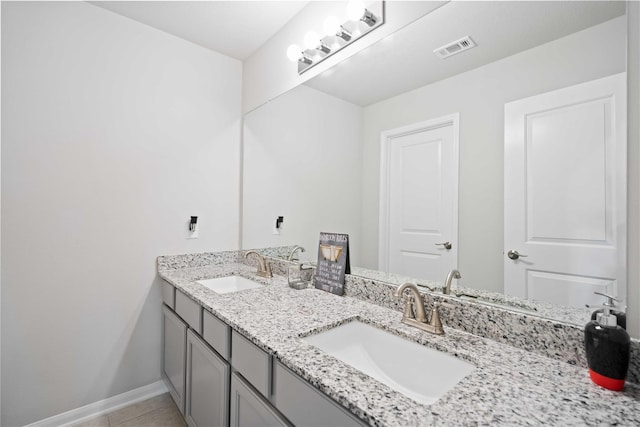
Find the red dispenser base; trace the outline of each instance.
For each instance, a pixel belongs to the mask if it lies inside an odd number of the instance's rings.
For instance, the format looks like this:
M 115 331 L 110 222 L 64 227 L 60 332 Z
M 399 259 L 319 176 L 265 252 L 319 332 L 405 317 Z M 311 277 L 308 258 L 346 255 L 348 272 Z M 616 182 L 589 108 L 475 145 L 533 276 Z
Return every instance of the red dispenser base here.
M 597 384 L 607 389 L 615 391 L 620 391 L 624 388 L 625 380 L 615 379 L 604 376 L 590 369 L 589 368 L 589 373 L 592 381 Z

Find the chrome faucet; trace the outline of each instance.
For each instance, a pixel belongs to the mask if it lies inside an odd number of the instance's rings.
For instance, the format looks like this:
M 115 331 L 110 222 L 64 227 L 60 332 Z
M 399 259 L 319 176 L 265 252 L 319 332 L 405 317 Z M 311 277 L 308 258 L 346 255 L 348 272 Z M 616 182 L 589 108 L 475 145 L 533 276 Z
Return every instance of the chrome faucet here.
M 411 283 L 404 283 L 398 287 L 394 294 L 396 298 L 401 298 L 405 290 L 408 288 L 413 298 L 408 300 L 403 314 L 402 323 L 413 326 L 430 333 L 440 335 L 444 334 L 444 330 L 440 318 L 439 311 L 439 307 L 442 306 L 453 308 L 451 304 L 435 302 L 431 314 L 431 318 L 428 322 L 423 302 L 416 285 Z M 413 309 L 415 307 L 415 316 Z
M 293 261 L 294 259 L 295 254 L 299 249 L 300 251 L 301 252 L 305 252 L 305 250 L 303 247 L 296 245 L 289 254 L 288 261 Z
M 248 259 L 249 255 L 254 254 L 258 257 L 258 268 L 256 274 L 262 277 L 269 278 L 273 277 L 272 271 L 269 263 L 265 261 L 264 257 L 260 254 L 254 250 L 250 250 L 245 253 L 245 258 Z
M 451 283 L 454 278 L 456 279 L 460 279 L 461 277 L 460 273 L 458 270 L 454 269 L 450 271 L 449 271 L 448 275 L 447 275 L 443 289 L 443 293 L 449 295 L 451 291 Z

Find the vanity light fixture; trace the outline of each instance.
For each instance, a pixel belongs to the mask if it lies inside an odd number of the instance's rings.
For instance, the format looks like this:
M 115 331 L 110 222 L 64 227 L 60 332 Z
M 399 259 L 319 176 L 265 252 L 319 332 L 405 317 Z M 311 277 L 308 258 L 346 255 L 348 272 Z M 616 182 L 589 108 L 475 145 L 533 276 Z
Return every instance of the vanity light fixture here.
M 348 0 L 346 11 L 347 20 L 340 25 L 340 19 L 335 16 L 328 16 L 325 20 L 323 26 L 324 37 L 320 37 L 315 31 L 310 31 L 305 34 L 303 48 L 296 44 L 290 45 L 287 50 L 287 57 L 298 64 L 298 74 L 302 73 L 359 39 L 384 23 L 384 1 L 370 1 L 367 7 L 363 0 Z
M 336 34 L 336 36 L 341 38 L 345 41 L 348 42 L 351 40 L 352 36 L 352 34 L 348 31 L 346 30 L 342 27 L 340 27 L 340 28 Z
M 377 22 L 377 18 L 374 14 L 369 11 L 365 9 L 365 10 L 360 20 L 370 27 L 374 26 Z

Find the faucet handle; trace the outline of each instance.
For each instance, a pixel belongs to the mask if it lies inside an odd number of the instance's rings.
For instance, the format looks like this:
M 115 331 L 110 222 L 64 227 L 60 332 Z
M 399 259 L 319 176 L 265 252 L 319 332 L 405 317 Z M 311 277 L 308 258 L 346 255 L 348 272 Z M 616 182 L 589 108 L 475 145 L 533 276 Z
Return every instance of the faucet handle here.
M 440 305 L 454 310 L 455 306 L 451 304 L 443 302 L 434 302 L 431 317 L 429 324 L 431 326 L 435 329 L 435 334 L 443 334 L 444 332 L 443 326 L 440 318 L 439 309 Z
M 403 315 L 403 319 L 415 319 L 415 316 L 413 308 L 413 301 L 410 299 L 405 297 L 404 300 L 405 298 L 406 303 Z
M 268 276 L 269 277 L 273 277 L 271 268 L 271 264 L 269 262 L 265 260 L 265 272 Z

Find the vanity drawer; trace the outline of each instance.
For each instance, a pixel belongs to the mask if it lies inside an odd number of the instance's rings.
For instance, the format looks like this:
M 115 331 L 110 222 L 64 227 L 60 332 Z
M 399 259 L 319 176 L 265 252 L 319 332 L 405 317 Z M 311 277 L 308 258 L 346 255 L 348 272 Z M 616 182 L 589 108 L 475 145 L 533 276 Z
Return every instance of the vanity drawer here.
M 244 337 L 234 330 L 232 333 L 232 366 L 265 397 L 269 398 L 271 391 L 271 381 L 272 369 L 271 356 L 259 348 Z
M 175 296 L 176 290 L 174 286 L 163 280 L 162 283 L 162 298 L 164 303 L 172 309 L 175 309 Z
M 316 389 L 276 360 L 274 364 L 272 401 L 280 412 L 295 425 L 302 425 L 311 427 L 340 426 L 364 426 L 365 424 L 329 398 Z
M 180 291 L 176 289 L 175 298 L 175 311 L 184 321 L 188 323 L 190 327 L 200 334 L 201 332 L 201 322 L 202 310 L 200 305 L 188 297 Z
M 215 349 L 227 362 L 230 358 L 231 343 L 230 336 L 230 327 L 225 323 L 210 313 L 203 309 L 203 320 L 202 335 L 205 341 Z

